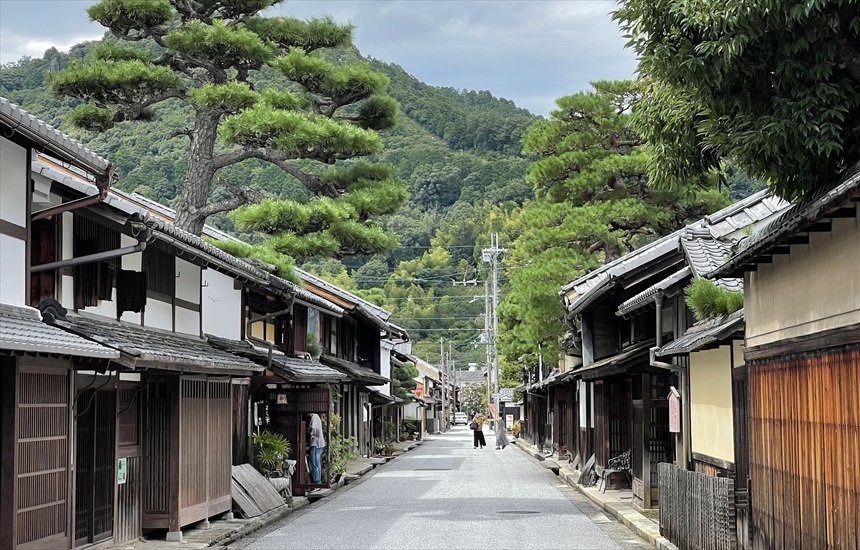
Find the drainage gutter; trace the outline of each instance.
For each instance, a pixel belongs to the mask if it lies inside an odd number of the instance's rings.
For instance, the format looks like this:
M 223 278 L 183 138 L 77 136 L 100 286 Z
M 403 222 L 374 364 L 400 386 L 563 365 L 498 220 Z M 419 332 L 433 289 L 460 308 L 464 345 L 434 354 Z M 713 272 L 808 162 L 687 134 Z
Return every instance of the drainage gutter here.
M 30 270 L 31 273 L 37 273 L 85 264 L 119 257 L 143 251 L 146 247 L 152 235 L 152 230 L 149 226 L 142 222 L 131 222 L 133 227 L 140 226 L 139 230 L 136 235 L 138 242 L 136 245 L 87 255 L 79 257 L 32 266 Z

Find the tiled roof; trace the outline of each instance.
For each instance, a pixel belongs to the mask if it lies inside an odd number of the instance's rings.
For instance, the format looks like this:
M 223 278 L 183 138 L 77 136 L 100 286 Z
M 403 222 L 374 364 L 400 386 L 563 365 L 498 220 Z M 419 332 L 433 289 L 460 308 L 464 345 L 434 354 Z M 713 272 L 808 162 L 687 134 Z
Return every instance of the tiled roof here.
M 344 380 L 346 376 L 334 369 L 324 366 L 316 360 L 290 357 L 275 349 L 272 354 L 272 369 L 289 381 L 305 383 L 322 382 L 336 382 Z M 256 346 L 246 341 L 238 341 L 207 335 L 208 342 L 217 348 L 232 354 L 247 358 L 264 367 L 268 365 L 268 350 Z
M 63 159 L 79 165 L 97 174 L 102 174 L 106 172 L 109 165 L 109 161 L 88 149 L 69 136 L 59 131 L 43 121 L 28 113 L 7 99 L 0 96 L 0 120 L 15 130 L 24 134 L 30 139 L 38 143 Z
M 743 331 L 744 323 L 744 314 L 742 309 L 726 317 L 719 317 L 707 319 L 696 323 L 682 336 L 656 351 L 656 356 L 667 356 L 685 354 L 722 341 L 739 331 Z
M 208 370 L 250 372 L 260 372 L 263 368 L 249 360 L 220 350 L 211 345 L 205 340 L 187 335 L 105 319 L 96 319 L 90 316 L 70 316 L 65 320 L 57 320 L 56 325 L 115 349 L 138 361 L 146 363 L 144 367 L 183 369 L 191 371 L 198 370 Z
M 278 289 L 284 289 L 309 305 L 341 315 L 345 312 L 343 308 L 299 286 L 278 276 L 260 270 L 254 266 L 250 266 L 260 273 L 264 273 L 270 284 Z M 162 224 L 170 227 L 174 227 L 171 222 L 175 219 L 175 210 L 136 193 L 125 193 L 117 190 L 116 193 L 138 204 L 140 208 L 158 215 Z M 244 242 L 232 236 L 206 224 L 203 230 L 203 235 L 219 241 L 225 241 Z M 220 252 L 247 265 L 251 265 L 244 260 L 229 255 L 224 251 Z M 195 239 L 216 250 L 221 250 L 192 235 Z
M 390 318 L 391 313 L 380 307 L 332 284 L 310 273 L 299 268 L 295 268 L 295 272 L 300 278 L 324 289 L 349 302 L 362 306 L 374 316 L 385 322 Z
M 718 269 L 712 273 L 710 277 L 742 276 L 744 266 L 755 262 L 755 258 L 807 226 L 826 217 L 828 213 L 845 205 L 860 196 L 860 161 L 846 171 L 841 179 L 834 185 L 823 187 L 807 199 L 789 209 L 750 237 L 740 240 L 734 248 L 732 257 Z
M 483 371 L 479 370 L 472 371 L 466 370 L 459 370 L 452 373 L 454 374 L 453 378 L 456 384 L 467 384 L 486 383 L 486 377 Z
M 687 266 L 629 299 L 621 304 L 616 312 L 616 315 L 625 315 L 654 302 L 654 298 L 658 293 L 668 291 L 677 285 L 685 284 L 687 280 L 691 277 L 691 268 Z
M 563 287 L 562 294 L 574 291 L 577 295 L 567 307 L 568 316 L 574 316 L 582 311 L 606 293 L 612 290 L 616 279 L 657 259 L 678 252 L 679 244 L 683 247 L 694 276 L 701 276 L 722 264 L 728 254 L 730 245 L 721 240 L 747 227 L 760 223 L 789 207 L 788 203 L 768 195 L 766 191 L 761 191 L 746 198 L 658 240 L 594 270 Z M 726 280 L 719 284 L 733 290 L 739 289 L 740 281 Z M 642 303 L 646 303 L 652 292 Z
M 117 359 L 121 355 L 117 351 L 50 325 L 43 323 L 39 310 L 29 307 L 0 303 L 0 350 L 6 350 L 35 353 L 108 359 Z
M 602 378 L 608 376 L 625 372 L 628 368 L 647 365 L 650 348 L 655 344 L 654 340 L 642 342 L 630 347 L 623 351 L 609 357 L 600 360 L 576 370 L 572 371 L 574 376 L 580 377 L 584 380 L 593 380 Z
M 359 384 L 375 386 L 390 383 L 389 379 L 371 370 L 350 361 L 328 355 L 322 355 L 320 358 L 321 363 L 339 371 L 344 374 L 352 381 Z

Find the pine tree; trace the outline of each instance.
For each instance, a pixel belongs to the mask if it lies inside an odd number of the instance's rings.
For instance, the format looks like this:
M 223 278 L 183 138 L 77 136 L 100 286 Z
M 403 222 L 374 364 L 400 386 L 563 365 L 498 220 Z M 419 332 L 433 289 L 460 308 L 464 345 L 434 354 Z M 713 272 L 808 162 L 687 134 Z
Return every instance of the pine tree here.
M 611 82 L 593 82 L 594 90 L 560 98 L 549 120 L 539 121 L 530 127 L 524 140 L 526 154 L 538 157 L 531 165 L 528 178 L 535 190 L 536 200 L 526 205 L 517 220 L 519 238 L 515 240 L 506 260 L 510 273 L 510 291 L 499 308 L 503 354 L 512 361 L 525 356 L 528 368 L 536 365 L 539 345 L 546 361 L 557 357 L 565 325 L 563 307 L 557 293 L 563 285 L 603 263 L 607 263 L 660 236 L 671 232 L 727 204 L 729 198 L 718 190 L 694 188 L 659 191 L 650 186 L 646 171 L 649 154 L 644 148 L 645 142 L 632 127 L 632 115 L 641 97 L 637 84 L 629 81 Z
M 404 187 L 385 168 L 362 165 L 322 173 L 315 167 L 379 153 L 383 143 L 376 131 L 392 127 L 398 105 L 385 92 L 389 79 L 364 64 L 342 65 L 328 61 L 322 53 L 325 49 L 349 47 L 353 28 L 327 18 L 306 20 L 258 15 L 282 0 L 103 0 L 87 9 L 90 18 L 108 28 L 111 33 L 87 60 L 73 63 L 50 80 L 54 93 L 84 102 L 69 116 L 73 125 L 100 132 L 119 123 L 148 120 L 157 114 L 155 107 L 166 101 L 183 101 L 193 112 L 193 127 L 176 128 L 172 134 L 189 139 L 188 165 L 181 183 L 176 225 L 199 235 L 207 217 L 262 198 L 253 189 L 234 185 L 218 176 L 219 170 L 253 158 L 273 164 L 302 183 L 315 199 L 306 204 L 270 200 L 240 216 L 241 225 L 278 234 L 272 249 L 298 257 L 320 254 L 334 255 L 385 250 L 394 239 L 368 223 L 371 217 L 396 210 L 406 199 Z M 210 200 L 216 180 L 230 190 L 234 196 L 214 203 Z M 273 70 L 290 83 L 284 88 L 266 84 L 265 72 Z M 308 232 L 315 236 L 306 243 L 297 238 Z

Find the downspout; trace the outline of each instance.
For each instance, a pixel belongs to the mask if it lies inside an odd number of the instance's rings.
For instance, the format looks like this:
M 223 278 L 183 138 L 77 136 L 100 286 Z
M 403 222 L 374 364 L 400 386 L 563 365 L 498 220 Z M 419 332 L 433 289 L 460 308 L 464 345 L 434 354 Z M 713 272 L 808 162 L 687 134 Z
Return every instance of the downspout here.
M 292 295 L 289 302 L 291 307 L 282 310 L 251 319 L 250 316 L 246 324 L 246 339 L 252 342 L 259 344 L 268 348 L 268 353 L 267 370 L 271 370 L 274 347 L 274 343 L 251 336 L 252 331 L 251 326 L 253 323 L 278 317 L 285 314 L 291 313 L 293 300 L 292 299 Z
M 119 257 L 143 251 L 146 247 L 148 242 L 152 236 L 152 229 L 145 222 L 135 221 L 129 223 L 136 232 L 135 236 L 138 240 L 138 244 L 113 250 L 100 252 L 79 257 L 32 266 L 30 270 L 31 273 L 37 273 L 85 264 Z
M 61 213 L 75 210 L 102 202 L 107 198 L 109 190 L 116 177 L 115 175 L 116 165 L 110 162 L 104 175 L 96 178 L 96 185 L 99 191 L 98 195 L 88 196 L 38 211 L 31 214 L 31 221 L 35 221 L 51 217 Z
M 655 351 L 662 346 L 662 302 L 664 297 L 662 293 L 658 293 L 655 298 L 656 314 L 656 331 L 655 346 L 651 351 L 650 366 L 665 369 L 677 375 L 678 379 L 678 390 L 680 397 L 682 411 L 686 411 L 689 406 L 687 387 L 687 370 L 681 366 L 656 360 Z M 676 463 L 681 469 L 688 470 L 688 459 L 689 451 L 687 447 L 688 435 L 690 428 L 689 423 L 682 420 L 681 432 L 675 435 L 676 449 Z

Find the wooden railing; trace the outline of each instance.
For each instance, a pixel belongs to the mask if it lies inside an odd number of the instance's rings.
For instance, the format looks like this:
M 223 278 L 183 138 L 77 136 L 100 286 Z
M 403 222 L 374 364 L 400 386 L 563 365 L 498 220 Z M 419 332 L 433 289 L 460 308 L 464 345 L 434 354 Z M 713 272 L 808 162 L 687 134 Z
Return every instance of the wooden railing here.
M 672 464 L 662 462 L 658 465 L 660 521 L 660 533 L 681 549 L 700 550 L 736 550 L 738 546 L 736 523 L 734 484 L 732 479 L 714 477 L 695 472 L 683 470 Z

